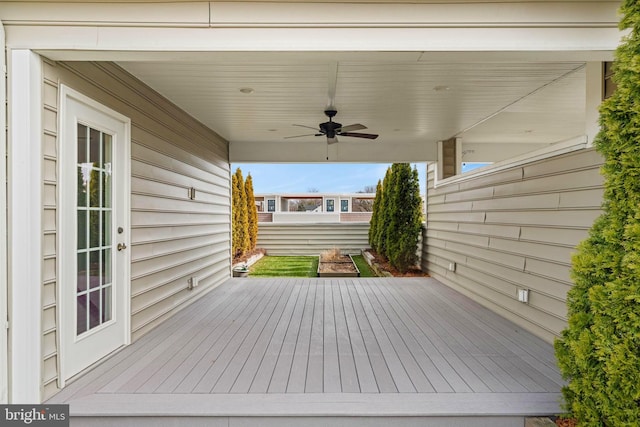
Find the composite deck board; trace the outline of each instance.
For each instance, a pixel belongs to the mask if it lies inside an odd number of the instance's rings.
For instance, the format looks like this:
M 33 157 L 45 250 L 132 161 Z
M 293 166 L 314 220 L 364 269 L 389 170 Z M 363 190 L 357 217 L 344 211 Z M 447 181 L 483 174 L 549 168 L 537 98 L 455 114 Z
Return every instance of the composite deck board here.
M 489 310 L 483 310 L 480 304 L 469 299 L 458 299 L 453 306 L 459 309 L 462 316 L 467 319 L 473 319 L 473 321 L 483 325 L 486 331 L 494 336 L 494 338 L 508 347 L 514 345 L 519 347 L 519 355 L 529 354 L 534 355 L 539 362 L 545 363 L 551 368 L 557 372 L 553 347 L 539 338 L 529 333 L 521 334 L 512 332 L 522 329 L 509 322 L 505 322 L 503 318 Z M 447 288 L 440 293 L 441 298 L 451 307 L 453 302 L 449 295 L 455 295 L 455 291 Z
M 351 298 L 348 291 L 348 280 L 344 280 L 339 288 L 344 314 L 344 322 L 347 335 L 342 337 L 347 339 L 351 349 L 351 354 L 353 358 L 353 365 L 358 381 L 359 391 L 363 393 L 378 393 L 379 390 L 373 368 L 364 340 L 363 332 L 360 329 Z M 343 347 L 348 343 L 342 343 Z
M 497 408 L 511 394 L 523 396 L 547 396 L 557 398 L 563 381 L 553 361 L 553 347 L 463 296 L 430 278 L 376 278 L 260 279 L 230 279 L 137 341 L 74 381 L 49 402 L 57 403 L 77 404 L 100 401 L 99 396 L 137 396 L 150 407 L 172 395 L 182 400 L 189 396 L 243 396 L 260 401 L 274 395 L 282 411 L 303 412 L 307 410 L 287 404 L 286 396 L 334 396 L 336 402 L 373 402 L 371 396 L 446 396 L 455 407 L 456 396 L 466 396 L 479 404 L 487 397 Z
M 449 378 L 449 380 L 456 392 L 467 392 L 466 388 L 460 384 L 455 376 L 459 377 L 470 387 L 472 392 L 486 392 L 490 391 L 489 387 L 479 378 L 474 371 L 469 368 L 438 334 L 432 326 L 434 322 L 429 322 L 425 320 L 425 316 L 420 315 L 419 309 L 414 308 L 415 299 L 404 300 L 400 293 L 396 291 L 395 296 L 398 304 L 401 304 L 410 320 L 412 321 L 418 331 L 418 334 L 424 337 L 421 341 L 424 345 L 427 352 L 435 363 L 438 363 L 442 372 L 450 372 L 446 365 L 449 364 L 453 372 Z
M 530 357 L 529 350 L 525 347 L 526 343 L 518 342 L 517 337 L 513 339 L 505 338 L 503 334 L 496 332 L 479 317 L 469 314 L 475 312 L 484 313 L 484 311 L 474 310 L 463 310 L 446 298 L 438 297 L 442 303 L 451 313 L 455 313 L 455 317 L 452 322 L 464 335 L 475 337 L 475 341 L 479 343 L 479 348 L 486 354 L 493 354 L 503 359 L 502 366 L 512 369 L 512 376 L 520 378 L 519 382 L 526 386 L 529 391 L 552 391 L 562 384 L 559 374 L 548 366 Z M 528 374 L 533 370 L 537 371 L 535 375 Z
M 138 361 L 146 360 L 147 355 L 155 349 L 164 345 L 173 338 L 181 336 L 184 331 L 183 324 L 196 324 L 216 312 L 216 309 L 228 301 L 233 302 L 232 297 L 236 286 L 232 285 L 219 292 L 220 296 L 203 310 L 184 310 L 175 315 L 167 324 L 162 334 L 157 330 L 142 337 L 135 345 L 121 351 L 106 360 L 91 371 L 92 380 L 90 382 L 78 380 L 74 386 L 66 388 L 55 397 L 63 399 L 91 394 L 99 391 L 104 392 L 109 390 L 109 385 L 116 381 L 122 381 L 128 379 L 127 372 L 132 365 Z
M 302 393 L 305 391 L 307 367 L 308 367 L 310 350 L 312 329 L 314 316 L 315 296 L 318 288 L 317 281 L 309 282 L 309 288 L 305 302 L 304 312 L 296 341 L 295 347 L 285 391 L 291 393 Z M 268 391 L 272 393 L 284 391 L 274 383 L 279 377 L 275 377 Z M 279 360 L 277 367 L 285 367 L 285 363 L 283 363 Z M 276 369 L 276 373 L 282 378 L 283 372 Z
M 438 392 L 472 392 L 471 388 L 440 353 L 434 345 L 415 322 L 407 313 L 406 307 L 398 303 L 396 290 L 388 286 L 380 286 L 373 282 L 384 301 L 383 306 L 390 308 L 389 312 L 403 329 L 401 333 L 409 339 L 414 341 L 421 348 L 420 353 L 433 365 L 428 367 L 432 373 L 428 375 Z M 441 375 L 441 379 L 436 377 Z
M 384 307 L 380 302 L 368 282 L 359 285 L 363 287 L 371 305 L 376 313 L 384 330 L 393 346 L 396 350 L 401 362 L 410 378 L 417 392 L 434 392 L 435 390 L 429 379 L 418 362 L 418 358 L 412 351 L 407 344 L 406 339 L 387 315 Z
M 442 341 L 441 352 L 448 360 L 460 360 L 465 366 L 458 366 L 458 372 L 462 373 L 466 371 L 482 381 L 489 390 L 493 392 L 506 392 L 510 390 L 502 383 L 488 370 L 481 364 L 467 351 L 466 347 L 459 343 L 456 338 L 457 334 L 452 332 L 452 330 L 441 317 L 442 305 L 428 305 L 428 298 L 423 300 L 422 292 L 416 292 L 416 288 L 412 286 L 407 293 L 402 295 L 403 299 L 416 310 L 418 317 L 421 321 L 424 328 L 432 328 L 431 338 L 437 338 Z M 468 375 L 466 377 L 468 382 L 472 382 L 473 378 Z M 428 288 L 427 296 L 431 294 L 432 290 Z M 475 385 L 481 389 L 482 387 L 477 384 Z
M 354 287 L 367 319 L 387 365 L 397 388 L 399 392 L 416 392 L 416 389 L 405 367 L 392 342 L 388 336 L 382 325 L 379 312 L 376 312 L 365 292 L 365 288 L 362 287 L 361 282 L 354 282 Z
M 320 393 L 324 392 L 323 384 L 324 382 L 324 318 L 324 280 L 320 280 L 316 285 L 314 296 L 313 315 L 312 320 L 310 340 L 308 352 L 308 359 L 305 384 L 304 389 L 305 393 Z
M 407 325 L 394 309 L 387 297 L 374 282 L 368 284 L 374 292 L 382 308 L 411 353 L 433 388 L 436 392 L 453 392 L 454 390 L 433 362 L 432 356 L 437 356 L 437 353 L 431 355 L 427 354 Z M 390 286 L 385 287 L 392 290 Z
M 273 293 L 265 304 L 260 304 L 258 309 L 253 311 L 250 317 L 244 323 L 240 320 L 234 323 L 242 323 L 240 327 L 229 328 L 230 331 L 234 331 L 229 341 L 225 343 L 221 343 L 215 351 L 207 355 L 205 363 L 210 365 L 205 374 L 200 376 L 200 379 L 190 392 L 199 393 L 208 393 L 213 392 L 214 387 L 229 365 L 236 359 L 245 357 L 239 350 L 248 351 L 257 338 L 265 321 L 271 317 L 279 301 L 282 294 L 286 289 L 285 282 L 283 281 L 277 286 L 277 292 Z
M 178 339 L 174 341 L 164 340 L 161 345 L 157 346 L 155 352 L 149 352 L 136 363 L 146 365 L 145 369 L 141 369 L 137 374 L 131 376 L 127 382 L 118 388 L 118 392 L 125 393 L 135 392 L 144 393 L 154 392 L 157 387 L 164 381 L 193 350 L 197 344 L 203 341 L 215 330 L 217 325 L 230 313 L 226 310 L 231 310 L 236 307 L 243 306 L 245 299 L 237 298 L 237 302 L 232 300 L 227 303 L 225 309 L 212 310 L 218 308 L 220 303 L 213 304 L 211 309 L 203 309 L 199 312 L 194 310 L 194 315 L 198 315 L 197 319 L 192 317 L 192 323 L 198 326 L 185 331 L 180 334 L 172 335 Z M 108 385 L 112 390 L 117 384 L 113 382 Z M 148 361 L 152 355 L 154 360 Z M 106 387 L 102 391 L 108 391 Z
M 285 281 L 285 290 L 271 313 L 264 313 L 268 318 L 266 322 L 257 322 L 252 331 L 254 335 L 247 335 L 235 355 L 227 366 L 219 380 L 212 389 L 213 392 L 220 393 L 239 392 L 246 393 L 255 374 L 261 362 L 267 347 L 278 324 L 282 316 L 286 315 L 286 308 L 292 306 L 289 303 L 295 288 Z M 233 391 L 234 384 L 238 384 L 238 389 Z
M 170 377 L 160 388 L 157 392 L 191 393 L 207 374 L 209 370 L 217 360 L 218 356 L 226 349 L 227 345 L 232 339 L 240 328 L 247 322 L 251 323 L 261 312 L 259 309 L 260 306 L 264 308 L 263 300 L 269 300 L 280 286 L 274 286 L 266 286 L 267 293 L 262 297 L 258 295 L 250 301 L 238 315 L 226 319 L 220 326 L 216 334 L 211 336 L 196 349 L 189 357 L 181 367 L 180 371 Z M 167 387 L 175 385 L 169 392 Z
M 354 320 L 360 332 L 367 354 L 368 359 L 375 378 L 378 390 L 384 393 L 390 393 L 399 392 L 396 384 L 379 343 L 375 336 L 371 324 L 366 316 L 361 302 L 356 290 L 353 281 L 347 284 L 347 291 L 351 300 L 353 310 L 352 325 Z M 366 362 L 363 358 L 359 358 L 360 361 Z M 354 324 L 353 328 L 357 328 Z
M 323 392 L 330 393 L 336 393 L 341 392 L 341 380 L 337 338 L 336 325 L 333 296 L 333 286 L 330 280 L 325 280 L 323 284 L 324 293 L 323 298 L 323 372 Z
M 248 313 L 253 304 L 252 299 L 257 299 L 263 297 L 269 290 L 267 286 L 264 289 L 258 290 L 252 295 L 241 290 L 236 293 L 234 299 L 241 302 L 237 304 L 232 303 L 228 304 L 222 309 L 218 320 L 212 328 L 202 328 L 209 333 L 202 340 L 193 340 L 189 345 L 189 350 L 184 357 L 170 361 L 171 365 L 165 370 L 163 370 L 161 377 L 154 381 L 153 388 L 153 393 L 172 393 L 184 380 L 193 370 L 197 364 L 224 332 L 228 324 L 230 324 L 238 313 Z M 195 324 L 191 327 L 200 328 L 201 324 Z M 196 310 L 200 307 L 192 307 Z
M 232 301 L 228 301 L 222 309 L 217 310 L 217 314 L 210 316 L 212 318 L 206 322 L 199 322 L 195 324 L 193 330 L 197 330 L 197 334 L 193 335 L 190 340 L 182 345 L 178 353 L 174 356 L 167 352 L 165 358 L 167 362 L 135 391 L 138 393 L 144 393 L 163 392 L 162 386 L 164 386 L 164 390 L 172 390 L 181 380 L 180 372 L 186 372 L 187 366 L 185 363 L 203 342 L 211 342 L 221 329 L 221 325 L 225 323 L 226 319 L 233 315 L 234 311 L 246 306 L 251 295 L 246 294 L 239 294 Z M 187 332 L 184 336 L 190 336 Z M 172 374 L 175 374 L 171 380 Z
M 292 317 L 302 288 L 299 286 L 292 286 L 289 283 L 290 291 L 286 300 L 286 305 L 280 316 L 272 322 L 271 327 L 265 329 L 253 349 L 246 363 L 238 374 L 231 389 L 231 393 L 246 393 L 250 391 L 253 384 L 256 383 L 258 378 L 263 378 L 262 383 L 262 392 L 266 392 L 277 360 L 277 356 L 280 352 L 282 348 L 282 344 L 287 328 L 291 323 Z
M 352 345 L 352 341 L 346 320 L 345 303 L 342 297 L 341 289 L 345 287 L 344 281 L 339 280 L 332 287 L 332 291 L 337 344 L 338 348 L 338 358 L 340 369 L 340 380 L 342 392 L 349 393 L 356 393 L 361 392 L 358 376 L 355 364 L 354 353 Z

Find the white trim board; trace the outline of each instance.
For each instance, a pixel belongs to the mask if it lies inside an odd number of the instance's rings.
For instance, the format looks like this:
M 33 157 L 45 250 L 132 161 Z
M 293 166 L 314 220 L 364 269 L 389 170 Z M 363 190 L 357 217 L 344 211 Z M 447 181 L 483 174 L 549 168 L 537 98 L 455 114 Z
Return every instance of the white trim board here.
M 0 245 L 0 404 L 4 404 L 8 403 L 8 316 L 7 257 L 7 216 L 7 202 L 6 185 L 0 185 L 0 242 L 4 242 Z M 4 72 L 0 81 L 0 130 L 6 129 L 6 81 Z M 7 149 L 6 131 L 0 131 L 0 159 L 6 159 Z M 7 178 L 6 161 L 0 161 L 0 182 L 7 183 Z M 4 27 L 0 21 L 0 46 L 5 46 Z M 6 70 L 6 58 L 4 54 L 0 54 L 0 70 Z
M 575 138 L 549 145 L 537 150 L 509 159 L 499 162 L 461 174 L 456 175 L 445 179 L 435 180 L 434 189 L 440 186 L 452 184 L 477 178 L 481 176 L 492 174 L 497 172 L 552 157 L 583 149 L 588 147 L 587 136 L 581 136 Z
M 8 145 L 8 269 L 10 324 L 9 340 L 11 351 L 10 357 L 11 373 L 9 394 L 11 403 L 39 403 L 41 398 L 41 337 L 42 239 L 42 117 L 41 87 L 42 69 L 41 58 L 29 50 L 10 50 L 8 54 L 8 101 L 9 122 Z

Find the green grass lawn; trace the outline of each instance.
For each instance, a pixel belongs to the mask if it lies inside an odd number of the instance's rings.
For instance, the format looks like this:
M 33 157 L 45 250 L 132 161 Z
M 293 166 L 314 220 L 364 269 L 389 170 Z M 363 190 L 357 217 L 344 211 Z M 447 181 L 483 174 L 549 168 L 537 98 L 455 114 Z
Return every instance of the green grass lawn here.
M 308 256 L 265 256 L 251 266 L 249 275 L 253 277 L 317 277 L 318 257 Z
M 250 277 L 317 277 L 318 257 L 310 256 L 265 256 L 250 267 Z M 362 256 L 358 255 L 353 257 L 356 264 L 361 273 L 361 277 L 376 277 Z
M 357 255 L 352 257 L 357 267 L 360 272 L 360 277 L 376 277 L 376 275 L 371 268 L 362 255 Z

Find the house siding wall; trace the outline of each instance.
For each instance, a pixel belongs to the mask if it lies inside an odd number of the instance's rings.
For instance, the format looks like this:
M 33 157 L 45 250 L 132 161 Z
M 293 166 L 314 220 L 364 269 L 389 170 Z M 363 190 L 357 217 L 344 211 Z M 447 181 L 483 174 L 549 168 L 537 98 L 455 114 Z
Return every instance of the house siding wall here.
M 43 75 L 43 310 L 42 318 L 43 342 L 43 400 L 57 393 L 58 365 L 56 296 L 57 278 L 57 236 L 61 231 L 57 225 L 58 193 L 57 155 L 58 151 L 58 90 L 62 83 L 132 119 L 131 174 L 131 319 L 132 337 L 134 341 L 181 308 L 230 276 L 230 181 L 227 142 L 113 63 L 56 63 L 45 61 Z M 192 276 L 199 278 L 199 286 L 193 291 L 187 290 L 187 279 Z M 189 200 L 186 190 L 191 187 L 196 188 L 196 200 Z
M 357 253 L 364 249 L 369 248 L 368 237 L 369 223 L 359 223 L 355 223 L 308 224 L 260 223 L 259 226 L 257 246 L 266 250 L 268 255 L 319 255 L 322 251 L 338 247 L 344 252 Z
M 576 245 L 588 235 L 588 230 L 601 211 L 603 188 L 599 169 L 602 163 L 602 157 L 592 148 L 546 159 L 449 184 L 441 184 L 434 188 L 435 164 L 429 164 L 427 178 L 427 224 L 423 234 L 422 267 L 434 277 L 545 339 L 552 342 L 566 325 L 566 294 L 573 284 L 570 275 L 571 257 Z M 528 305 L 517 301 L 517 289 L 530 289 Z M 451 262 L 456 262 L 455 272 L 449 271 L 448 267 Z

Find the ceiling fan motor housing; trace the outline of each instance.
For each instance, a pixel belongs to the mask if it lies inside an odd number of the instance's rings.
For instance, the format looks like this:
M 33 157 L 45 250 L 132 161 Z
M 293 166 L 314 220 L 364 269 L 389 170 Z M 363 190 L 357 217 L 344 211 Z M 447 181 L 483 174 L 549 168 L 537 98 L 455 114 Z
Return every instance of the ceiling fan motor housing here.
M 324 122 L 319 125 L 321 132 L 330 138 L 334 138 L 336 135 L 336 130 L 342 128 L 342 124 L 340 123 L 330 121 L 328 122 Z

